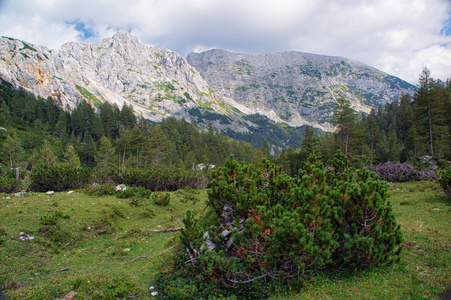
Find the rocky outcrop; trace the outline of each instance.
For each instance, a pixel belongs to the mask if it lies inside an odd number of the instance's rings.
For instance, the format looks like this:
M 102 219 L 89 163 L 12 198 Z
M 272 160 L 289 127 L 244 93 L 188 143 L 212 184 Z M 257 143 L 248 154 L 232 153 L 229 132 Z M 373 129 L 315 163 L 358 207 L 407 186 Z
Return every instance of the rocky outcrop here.
M 200 53 L 190 53 L 187 58 L 188 62 L 197 69 L 206 80 L 211 88 L 227 97 L 231 98 L 254 113 L 260 113 L 277 122 L 283 122 L 293 126 L 300 126 L 306 124 L 312 124 L 327 130 L 331 128 L 329 121 L 335 107 L 337 98 L 344 97 L 350 100 L 355 110 L 369 112 L 372 108 L 398 99 L 404 94 L 413 94 L 415 87 L 406 82 L 359 62 L 339 57 L 324 56 L 297 52 L 270 53 L 257 55 L 232 53 L 222 50 L 211 50 Z
M 213 50 L 201 53 L 191 53 L 187 59 L 170 50 L 146 46 L 126 31 L 119 31 L 114 36 L 95 43 L 66 43 L 57 51 L 12 38 L 0 37 L 0 78 L 11 83 L 16 88 L 23 88 L 45 98 L 52 97 L 58 99 L 64 108 L 73 109 L 83 98 L 96 106 L 105 101 L 116 104 L 120 107 L 125 103 L 132 105 L 137 114 L 153 121 L 160 121 L 165 117 L 172 116 L 198 122 L 206 127 L 210 122 L 214 128 L 239 132 L 251 132 L 260 126 L 245 115 L 260 114 L 277 123 L 284 123 L 294 126 L 310 125 L 329 131 L 333 129 L 330 121 L 338 96 L 350 99 L 355 110 L 368 112 L 372 107 L 399 99 L 403 93 L 412 93 L 415 87 L 401 80 L 358 62 L 342 58 L 292 52 L 256 55 L 236 54 L 221 50 Z
M 189 117 L 188 111 L 193 108 L 202 107 L 225 113 L 220 97 L 213 95 L 206 82 L 194 68 L 180 55 L 172 51 L 145 46 L 135 37 L 124 31 L 119 31 L 112 37 L 93 44 L 71 43 L 64 44 L 59 51 L 51 51 L 44 47 L 29 44 L 19 40 L 4 37 L 0 39 L 0 76 L 17 88 L 21 87 L 45 98 L 49 96 L 59 99 L 64 107 L 73 108 L 81 99 L 85 99 L 96 105 L 105 101 L 115 103 L 120 107 L 125 103 L 131 104 L 138 113 L 151 120 L 158 121 L 167 116 L 174 115 Z

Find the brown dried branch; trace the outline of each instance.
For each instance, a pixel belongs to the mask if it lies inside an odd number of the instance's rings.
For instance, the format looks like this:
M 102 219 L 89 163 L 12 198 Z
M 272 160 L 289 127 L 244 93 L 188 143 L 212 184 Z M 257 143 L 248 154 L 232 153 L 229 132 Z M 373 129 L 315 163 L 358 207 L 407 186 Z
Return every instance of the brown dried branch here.
M 237 283 L 245 284 L 253 282 L 253 281 L 261 279 L 266 277 L 271 276 L 271 277 L 274 276 L 272 273 L 268 273 L 261 275 L 257 277 L 244 281 L 238 281 L 230 279 L 229 280 L 230 282 Z
M 178 246 L 177 244 L 173 246 L 161 253 L 158 255 L 160 256 L 166 253 L 172 249 Z
M 171 227 L 167 228 L 163 228 L 159 229 L 151 230 L 151 232 L 155 232 L 159 233 L 164 232 L 174 232 L 179 231 L 185 228 L 186 227 Z
M 126 256 L 119 256 L 115 257 L 112 257 L 104 258 L 105 260 L 112 259 L 135 259 L 144 258 L 148 258 L 148 256 L 138 256 L 134 257 Z

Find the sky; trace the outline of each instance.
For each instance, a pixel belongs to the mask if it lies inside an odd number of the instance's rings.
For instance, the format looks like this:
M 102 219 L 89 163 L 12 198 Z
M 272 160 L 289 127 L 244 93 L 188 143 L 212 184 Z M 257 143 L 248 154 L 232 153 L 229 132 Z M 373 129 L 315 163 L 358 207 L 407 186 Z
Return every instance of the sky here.
M 239 53 L 259 53 L 296 51 L 343 57 L 360 61 L 416 85 L 420 72 L 426 67 L 430 69 L 432 77 L 444 81 L 451 77 L 451 0 L 113 0 L 0 0 L 0 35 L 15 38 L 57 50 L 66 42 L 95 42 L 111 36 L 122 28 L 136 36 L 146 45 L 173 50 L 186 57 L 187 53 L 205 51 L 211 49 L 222 49 Z

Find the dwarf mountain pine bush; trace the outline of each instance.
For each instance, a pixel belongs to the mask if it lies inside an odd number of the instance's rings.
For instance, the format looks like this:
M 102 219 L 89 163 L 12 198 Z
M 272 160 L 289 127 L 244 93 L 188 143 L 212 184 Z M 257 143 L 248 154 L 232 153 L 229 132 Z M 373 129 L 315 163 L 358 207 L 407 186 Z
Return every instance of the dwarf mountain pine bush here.
M 439 182 L 443 190 L 449 199 L 451 199 L 451 170 L 448 170 L 443 172 L 440 179 L 439 178 Z
M 89 183 L 91 176 L 91 170 L 87 168 L 66 168 L 59 166 L 44 166 L 46 167 L 38 168 L 34 169 L 31 173 L 31 184 L 30 189 L 36 191 L 43 192 L 52 190 L 55 191 L 64 191 L 74 189 L 79 189 L 83 188 L 85 184 Z
M 257 299 L 268 295 L 276 289 L 282 290 L 288 286 L 302 286 L 302 282 L 322 269 L 337 270 L 390 264 L 399 258 L 402 239 L 399 226 L 396 222 L 387 198 L 387 185 L 372 172 L 365 170 L 350 170 L 348 160 L 339 152 L 334 159 L 333 171 L 324 171 L 321 163 L 313 156 L 295 179 L 285 174 L 282 169 L 265 160 L 255 165 L 239 163 L 231 157 L 223 167 L 213 171 L 207 213 L 198 217 L 188 212 L 184 220 L 185 228 L 181 234 L 182 245 L 170 269 L 160 272 L 157 282 L 169 299 L 186 299 L 235 296 L 247 299 Z M 175 282 L 184 282 L 184 290 L 195 291 L 195 294 L 173 294 Z

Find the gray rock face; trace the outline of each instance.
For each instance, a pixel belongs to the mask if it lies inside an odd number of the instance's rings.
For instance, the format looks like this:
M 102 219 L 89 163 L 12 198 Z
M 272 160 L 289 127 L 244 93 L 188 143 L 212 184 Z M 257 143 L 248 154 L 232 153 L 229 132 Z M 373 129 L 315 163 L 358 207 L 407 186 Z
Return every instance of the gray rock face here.
M 374 107 L 399 99 L 404 94 L 412 94 L 416 88 L 411 84 L 356 61 L 349 60 L 344 58 L 293 52 L 272 53 L 257 55 L 232 53 L 222 50 L 211 50 L 200 53 L 190 53 L 187 58 L 188 62 L 197 69 L 215 91 L 225 96 L 233 99 L 253 112 L 262 114 L 277 122 L 283 122 L 293 126 L 300 126 L 306 124 L 315 125 L 326 130 L 332 128 L 328 121 L 333 113 L 337 98 L 342 97 L 349 99 L 355 110 L 369 112 Z
M 210 121 L 216 129 L 230 129 L 236 132 L 250 132 L 258 126 L 244 117 L 250 114 L 261 114 L 276 122 L 286 123 L 292 126 L 310 125 L 327 130 L 333 129 L 329 122 L 337 98 L 342 96 L 350 100 L 356 110 L 368 112 L 372 107 L 399 99 L 403 93 L 413 93 L 415 87 L 399 79 L 360 63 L 342 58 L 292 52 L 256 55 L 236 54 L 221 50 L 213 50 L 201 53 L 191 53 L 187 59 L 172 51 L 143 45 L 137 38 L 124 31 L 119 31 L 114 36 L 95 43 L 66 43 L 57 51 L 8 37 L 0 37 L 0 78 L 11 83 L 16 88 L 20 87 L 44 98 L 51 97 L 58 99 L 63 107 L 72 110 L 83 98 L 95 105 L 107 101 L 121 107 L 124 103 L 132 105 L 137 114 L 154 121 L 159 121 L 168 116 L 184 117 L 189 121 L 195 120 L 206 126 Z
M 174 115 L 189 117 L 188 110 L 201 106 L 221 111 L 220 98 L 212 93 L 204 79 L 183 57 L 172 51 L 145 46 L 135 37 L 124 31 L 119 31 L 112 37 L 93 44 L 72 43 L 64 44 L 59 51 L 50 51 L 44 47 L 31 45 L 16 39 L 1 37 L 0 42 L 0 76 L 17 88 L 21 87 L 45 98 L 51 96 L 59 99 L 64 107 L 73 108 L 80 100 L 85 99 L 96 105 L 105 101 L 115 103 L 120 107 L 125 103 L 132 104 L 136 112 L 151 120 L 158 121 L 167 116 Z

